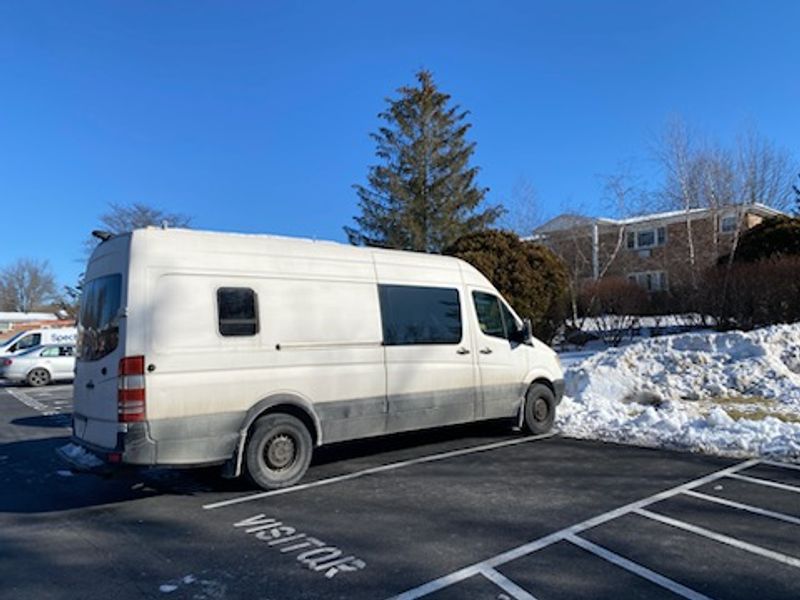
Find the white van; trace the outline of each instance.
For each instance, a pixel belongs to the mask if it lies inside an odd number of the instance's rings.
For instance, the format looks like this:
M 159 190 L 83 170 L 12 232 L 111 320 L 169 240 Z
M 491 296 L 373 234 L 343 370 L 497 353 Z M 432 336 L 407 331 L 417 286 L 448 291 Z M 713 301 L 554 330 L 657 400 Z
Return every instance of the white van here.
M 11 355 L 42 345 L 72 345 L 76 343 L 77 331 L 75 327 L 62 327 L 60 328 L 45 328 L 25 330 L 18 333 L 12 337 L 0 343 L 0 355 Z
M 563 375 L 555 352 L 530 335 L 530 326 L 519 319 L 487 279 L 467 263 L 451 257 L 357 247 L 335 243 L 267 236 L 149 228 L 110 238 L 95 249 L 88 264 L 81 306 L 74 399 L 73 441 L 109 463 L 170 466 L 224 464 L 226 476 L 245 474 L 263 489 L 292 485 L 303 476 L 315 446 L 346 440 L 487 419 L 514 418 L 530 432 L 549 431 L 563 390 Z

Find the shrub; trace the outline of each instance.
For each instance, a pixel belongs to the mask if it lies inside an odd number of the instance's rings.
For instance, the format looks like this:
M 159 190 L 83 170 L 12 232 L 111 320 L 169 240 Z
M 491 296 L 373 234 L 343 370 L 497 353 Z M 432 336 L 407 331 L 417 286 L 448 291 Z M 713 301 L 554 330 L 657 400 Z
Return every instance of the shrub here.
M 705 274 L 702 288 L 705 292 L 702 298 L 702 310 L 713 317 L 720 329 L 740 328 L 745 330 L 774 324 L 800 321 L 800 256 L 775 256 L 754 262 L 735 263 L 731 266 L 723 265 L 714 267 Z
M 743 263 L 753 263 L 767 258 L 783 256 L 800 256 L 800 218 L 793 218 L 786 216 L 769 217 L 756 226 L 744 232 L 740 237 L 734 257 L 734 262 Z M 729 263 L 730 255 L 720 257 L 718 264 L 723 265 Z
M 520 316 L 531 319 L 535 336 L 549 343 L 563 323 L 568 280 L 566 269 L 556 255 L 546 248 L 533 242 L 521 240 L 517 235 L 507 231 L 488 230 L 464 235 L 446 249 L 444 253 L 466 260 L 486 276 L 508 301 Z
M 638 317 L 648 311 L 649 305 L 649 300 L 647 292 L 639 286 L 621 277 L 608 277 L 585 284 L 579 296 L 579 306 L 583 314 L 594 319 L 597 326 L 599 336 L 608 344 L 616 346 L 627 336 L 631 336 L 634 328 L 638 322 Z

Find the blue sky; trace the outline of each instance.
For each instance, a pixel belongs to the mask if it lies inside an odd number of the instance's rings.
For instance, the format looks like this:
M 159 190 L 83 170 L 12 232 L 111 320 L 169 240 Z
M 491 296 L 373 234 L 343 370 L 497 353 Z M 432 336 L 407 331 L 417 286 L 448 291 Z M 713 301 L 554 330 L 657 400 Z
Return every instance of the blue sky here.
M 726 142 L 743 126 L 752 125 L 780 145 L 800 155 L 800 3 L 792 1 L 538 2 L 405 1 L 401 2 L 103 2 L 8 1 L 0 4 L 0 203 L 3 219 L 1 267 L 22 256 L 49 260 L 61 283 L 73 283 L 82 269 L 82 242 L 110 203 L 141 202 L 192 215 L 196 228 L 272 233 L 344 240 L 342 228 L 358 210 L 352 185 L 364 181 L 375 148 L 367 135 L 379 125 L 377 114 L 397 87 L 411 82 L 419 67 L 431 69 L 440 87 L 470 112 L 481 184 L 490 187 L 489 202 L 503 201 L 522 178 L 536 187 L 543 211 L 550 216 L 569 206 L 601 212 L 599 175 L 614 172 L 622 162 L 631 161 L 648 179 L 657 177 L 648 155 L 652 139 L 671 114 L 680 114 L 692 125 Z

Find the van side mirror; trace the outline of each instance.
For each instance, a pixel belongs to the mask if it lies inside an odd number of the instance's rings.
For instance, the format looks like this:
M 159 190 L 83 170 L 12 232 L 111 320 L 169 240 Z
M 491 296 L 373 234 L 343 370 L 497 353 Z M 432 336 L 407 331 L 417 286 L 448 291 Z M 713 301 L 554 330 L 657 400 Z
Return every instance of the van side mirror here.
M 528 318 L 523 319 L 523 323 L 524 343 L 531 343 L 533 336 L 532 321 Z
M 517 343 L 530 343 L 532 336 L 532 325 L 530 319 L 523 319 L 522 327 L 513 331 L 510 337 L 510 341 Z

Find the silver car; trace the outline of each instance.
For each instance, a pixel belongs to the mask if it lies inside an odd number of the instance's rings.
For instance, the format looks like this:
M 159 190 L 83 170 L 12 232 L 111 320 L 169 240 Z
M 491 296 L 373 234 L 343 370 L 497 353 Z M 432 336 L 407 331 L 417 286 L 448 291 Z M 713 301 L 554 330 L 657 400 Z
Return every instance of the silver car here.
M 74 353 L 75 349 L 74 345 L 45 345 L 33 348 L 11 356 L 0 357 L 0 377 L 14 382 L 24 382 L 31 386 L 43 386 L 58 380 L 70 380 L 74 379 L 75 358 Z

